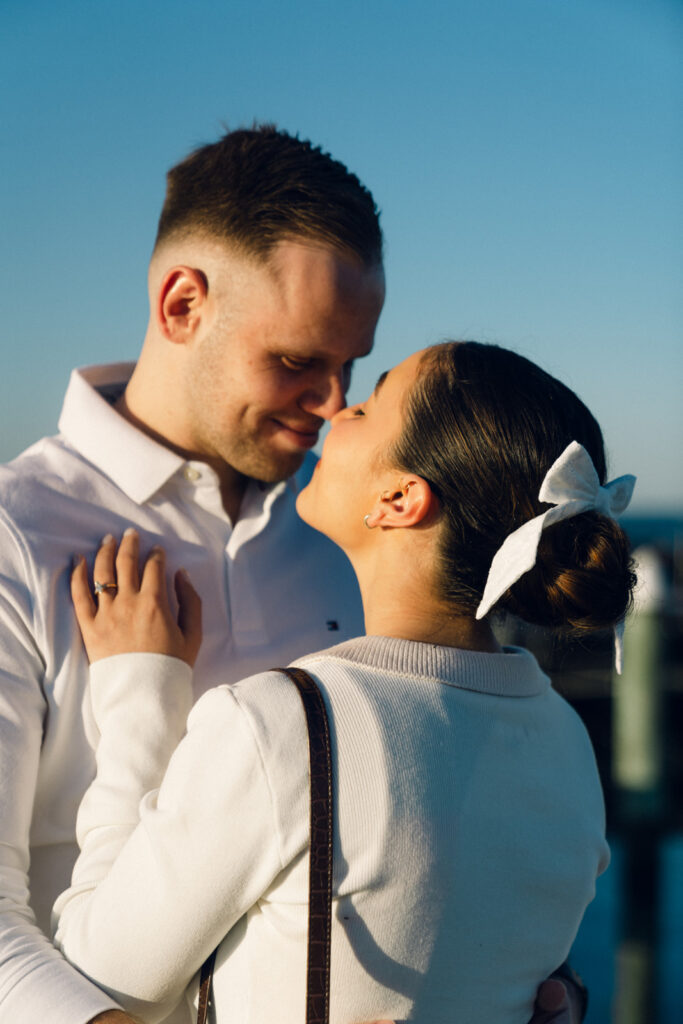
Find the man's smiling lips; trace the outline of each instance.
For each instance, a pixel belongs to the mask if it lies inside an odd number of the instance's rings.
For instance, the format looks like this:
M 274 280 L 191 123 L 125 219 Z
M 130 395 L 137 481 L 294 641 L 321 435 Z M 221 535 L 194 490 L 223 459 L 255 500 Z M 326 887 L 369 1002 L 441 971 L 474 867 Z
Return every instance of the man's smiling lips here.
M 277 419 L 273 418 L 273 422 L 279 427 L 281 432 L 289 439 L 301 447 L 308 448 L 312 447 L 316 444 L 322 422 L 315 424 L 300 424 L 296 426 L 287 424 Z

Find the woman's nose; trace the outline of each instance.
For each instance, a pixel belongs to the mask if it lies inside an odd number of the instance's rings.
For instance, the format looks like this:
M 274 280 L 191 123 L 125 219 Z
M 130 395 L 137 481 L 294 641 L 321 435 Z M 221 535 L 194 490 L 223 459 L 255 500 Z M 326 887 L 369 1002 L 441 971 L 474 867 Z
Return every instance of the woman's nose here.
M 331 425 L 333 426 L 341 420 L 345 418 L 349 415 L 350 408 L 346 405 L 331 417 Z

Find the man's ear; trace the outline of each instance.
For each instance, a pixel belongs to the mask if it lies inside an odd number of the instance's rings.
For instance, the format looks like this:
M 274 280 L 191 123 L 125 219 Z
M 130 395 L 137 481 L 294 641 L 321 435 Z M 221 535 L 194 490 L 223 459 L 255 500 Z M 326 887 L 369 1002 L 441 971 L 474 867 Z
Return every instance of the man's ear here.
M 156 311 L 157 327 L 168 340 L 181 345 L 192 339 L 200 322 L 208 292 L 208 282 L 202 271 L 188 266 L 175 266 L 167 272 L 162 281 L 157 296 Z
M 412 474 L 401 477 L 395 488 L 391 488 L 380 495 L 367 519 L 367 526 L 371 528 L 378 526 L 396 528 L 411 527 L 425 521 L 436 508 L 436 499 L 428 483 L 421 477 Z

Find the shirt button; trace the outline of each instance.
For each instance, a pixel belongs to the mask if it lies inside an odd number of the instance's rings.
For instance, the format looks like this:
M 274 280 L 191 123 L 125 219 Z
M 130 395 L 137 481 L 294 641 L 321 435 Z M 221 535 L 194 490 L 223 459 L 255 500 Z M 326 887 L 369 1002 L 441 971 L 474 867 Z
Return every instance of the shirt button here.
M 186 465 L 183 470 L 183 475 L 186 480 L 192 482 L 196 482 L 201 476 L 201 472 L 194 467 L 189 465 Z

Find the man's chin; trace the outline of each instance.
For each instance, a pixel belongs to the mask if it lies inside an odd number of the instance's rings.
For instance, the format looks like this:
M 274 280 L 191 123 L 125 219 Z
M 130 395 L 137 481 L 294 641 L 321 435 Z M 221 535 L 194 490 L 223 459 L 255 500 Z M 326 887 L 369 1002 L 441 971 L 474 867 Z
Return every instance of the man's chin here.
M 272 484 L 285 480 L 293 476 L 301 468 L 307 452 L 292 453 L 282 454 L 267 460 L 259 459 L 251 471 L 246 472 L 245 474 L 263 483 Z

